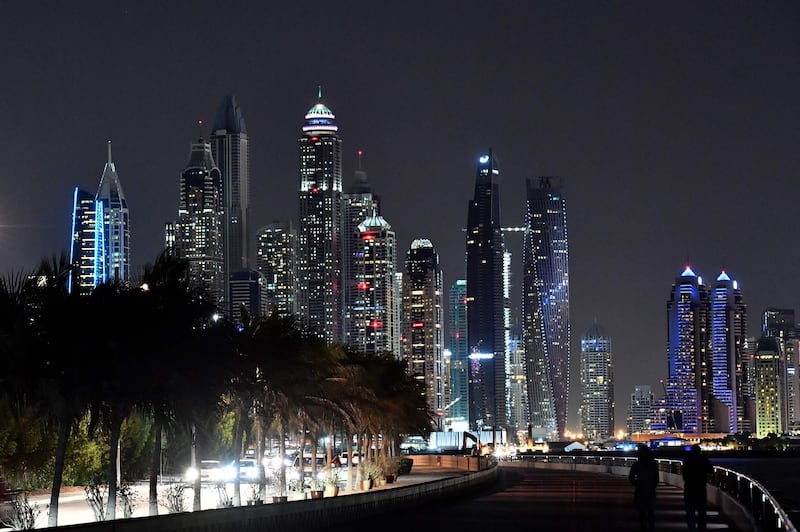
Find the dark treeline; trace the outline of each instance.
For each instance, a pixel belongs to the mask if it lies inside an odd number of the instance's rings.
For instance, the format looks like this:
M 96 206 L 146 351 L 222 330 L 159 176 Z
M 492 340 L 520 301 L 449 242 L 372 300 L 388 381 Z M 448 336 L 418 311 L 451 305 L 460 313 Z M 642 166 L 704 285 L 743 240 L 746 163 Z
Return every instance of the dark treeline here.
M 180 473 L 193 458 L 218 457 L 238 461 L 246 448 L 262 457 L 269 441 L 277 440 L 282 455 L 287 437 L 311 445 L 314 453 L 320 437 L 340 433 L 342 441 L 354 441 L 368 459 L 394 455 L 399 436 L 428 432 L 431 421 L 419 380 L 407 374 L 404 364 L 391 354 L 368 358 L 343 346 L 326 344 L 294 317 L 244 315 L 244 323 L 237 326 L 216 316 L 217 309 L 189 283 L 188 262 L 163 254 L 143 268 L 141 278 L 126 284 L 111 282 L 97 286 L 88 297 L 67 292 L 71 271 L 66 255 L 45 260 L 33 271 L 0 278 L 0 477 L 17 489 L 52 488 L 48 525 L 58 525 L 58 498 L 62 484 L 106 483 L 109 487 L 107 518 L 115 518 L 116 489 L 123 481 L 150 478 L 150 514 L 157 513 L 157 477 L 162 472 Z M 193 506 L 199 510 L 199 477 Z M 117 478 L 117 448 L 120 452 L 121 479 Z M 235 482 L 234 503 L 239 503 L 239 483 Z M 281 467 L 279 483 L 285 489 L 285 470 Z M 261 490 L 266 481 L 261 467 Z

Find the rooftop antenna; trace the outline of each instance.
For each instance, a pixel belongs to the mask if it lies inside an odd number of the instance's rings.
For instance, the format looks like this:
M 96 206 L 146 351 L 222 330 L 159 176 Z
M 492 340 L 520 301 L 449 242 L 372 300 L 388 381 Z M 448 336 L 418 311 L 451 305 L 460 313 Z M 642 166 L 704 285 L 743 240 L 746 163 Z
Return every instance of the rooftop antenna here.
M 203 138 L 202 132 L 202 128 L 203 122 L 202 120 L 198 120 L 197 122 L 198 130 L 198 138 L 201 142 Z
M 322 100 L 322 88 L 320 84 L 318 87 L 318 101 L 321 102 Z
M 112 161 L 111 140 L 108 140 L 107 142 L 108 160 L 109 165 L 110 163 L 111 165 Z
M 357 149 L 357 166 L 359 171 L 362 171 L 362 164 L 363 150 L 359 149 L 358 151 Z

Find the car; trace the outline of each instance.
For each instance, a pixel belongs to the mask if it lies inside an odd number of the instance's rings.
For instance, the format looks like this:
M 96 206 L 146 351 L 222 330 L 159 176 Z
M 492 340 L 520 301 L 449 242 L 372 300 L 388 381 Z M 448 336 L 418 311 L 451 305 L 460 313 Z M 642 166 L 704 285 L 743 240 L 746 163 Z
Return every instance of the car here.
M 185 474 L 185 480 L 190 483 L 194 483 L 199 476 L 201 483 L 216 483 L 232 481 L 235 476 L 235 471 L 231 465 L 225 465 L 219 460 L 208 459 L 201 460 L 198 467 L 192 467 L 188 468 Z
M 250 482 L 258 480 L 259 472 L 256 460 L 252 458 L 243 458 L 239 460 L 239 477 L 240 481 L 250 481 Z
M 327 460 L 327 456 L 324 454 L 317 454 L 313 462 L 311 455 L 303 455 L 303 462 L 302 473 L 304 479 L 310 479 L 312 475 L 312 464 L 316 461 L 316 470 L 318 478 L 323 479 L 327 476 L 326 472 Z M 300 455 L 297 455 L 292 464 L 292 470 L 286 474 L 289 480 L 295 480 L 299 477 L 300 465 Z

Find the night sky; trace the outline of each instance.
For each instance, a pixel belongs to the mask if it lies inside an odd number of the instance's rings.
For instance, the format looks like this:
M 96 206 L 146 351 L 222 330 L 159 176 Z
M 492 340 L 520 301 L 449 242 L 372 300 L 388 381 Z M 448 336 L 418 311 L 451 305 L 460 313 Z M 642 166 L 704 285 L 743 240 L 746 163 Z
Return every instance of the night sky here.
M 764 307 L 800 308 L 798 217 L 800 150 L 800 2 L 642 2 L 308 1 L 24 1 L 0 0 L 0 190 L 0 273 L 25 271 L 68 246 L 72 187 L 97 188 L 109 139 L 131 214 L 133 267 L 152 261 L 163 246 L 163 225 L 177 216 L 178 180 L 195 137 L 208 134 L 217 107 L 225 94 L 235 94 L 243 110 L 251 142 L 252 228 L 280 219 L 298 220 L 298 139 L 306 110 L 316 102 L 317 86 L 335 115 L 343 141 L 345 190 L 352 183 L 358 149 L 364 150 L 363 166 L 399 238 L 401 263 L 412 239 L 429 238 L 440 255 L 447 285 L 464 276 L 465 227 L 478 156 L 492 147 L 500 165 L 503 226 L 523 225 L 525 178 L 546 175 L 563 176 L 568 210 L 573 368 L 570 426 L 577 428 L 579 338 L 596 319 L 611 335 L 616 375 L 617 428 L 622 428 L 632 386 L 649 383 L 660 396 L 658 380 L 666 375 L 666 304 L 672 284 L 687 263 L 710 283 L 723 267 L 738 281 L 748 306 L 750 334 L 756 335 Z M 521 233 L 506 238 L 517 263 L 514 296 L 521 296 Z

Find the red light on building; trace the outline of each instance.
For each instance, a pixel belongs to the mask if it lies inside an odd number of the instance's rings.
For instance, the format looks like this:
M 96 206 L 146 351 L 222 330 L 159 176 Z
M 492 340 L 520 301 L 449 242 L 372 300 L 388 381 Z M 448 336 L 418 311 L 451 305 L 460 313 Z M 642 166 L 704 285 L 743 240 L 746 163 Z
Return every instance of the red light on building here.
M 455 334 L 455 338 L 458 339 L 460 338 L 460 332 L 456 332 Z
M 361 281 L 363 282 L 359 282 L 357 286 L 359 290 L 366 290 L 369 288 L 369 284 L 365 282 Z
M 373 320 L 370 325 L 373 329 L 377 329 L 382 327 L 383 326 L 383 322 L 378 320 Z
M 374 241 L 375 239 L 375 234 L 373 233 L 365 233 L 362 235 L 362 239 L 365 241 Z
M 317 193 L 319 191 L 318 187 L 314 187 L 312 190 L 313 193 Z
M 412 327 L 415 328 L 420 328 L 424 326 L 423 322 L 413 322 Z
M 318 137 L 314 136 L 315 137 L 311 137 L 310 140 L 314 142 L 318 141 Z

